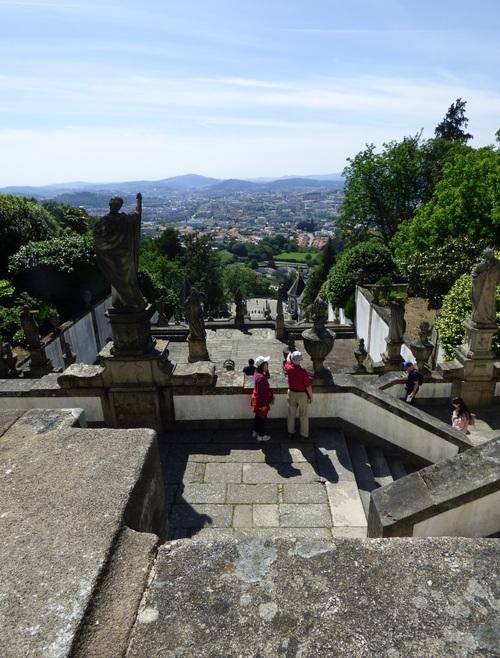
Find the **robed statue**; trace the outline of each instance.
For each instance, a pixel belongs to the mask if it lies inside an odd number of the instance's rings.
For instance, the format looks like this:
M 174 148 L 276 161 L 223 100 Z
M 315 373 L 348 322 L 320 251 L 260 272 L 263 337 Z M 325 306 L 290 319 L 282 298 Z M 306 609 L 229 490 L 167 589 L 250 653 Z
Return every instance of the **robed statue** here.
M 477 324 L 482 325 L 496 325 L 496 288 L 500 283 L 500 261 L 495 257 L 493 248 L 484 250 L 484 260 L 476 266 L 471 275 L 472 285 L 472 311 L 471 320 Z
M 404 334 L 406 330 L 406 322 L 404 318 L 405 308 L 404 303 L 401 297 L 396 297 L 395 301 L 389 301 L 390 312 L 389 329 L 388 340 L 394 343 L 402 343 L 404 339 Z
M 206 336 L 203 314 L 201 303 L 206 301 L 206 297 L 203 293 L 199 293 L 193 286 L 189 295 L 184 304 L 185 315 L 188 322 L 190 332 L 187 340 L 205 340 Z
M 138 286 L 138 267 L 140 234 L 142 210 L 142 196 L 139 192 L 136 197 L 136 208 L 134 212 L 128 213 L 119 212 L 123 204 L 123 199 L 117 196 L 113 196 L 109 203 L 110 210 L 108 214 L 99 219 L 93 228 L 94 248 L 99 266 L 110 283 L 112 290 L 112 305 L 115 310 L 133 312 L 145 309 L 146 303 Z

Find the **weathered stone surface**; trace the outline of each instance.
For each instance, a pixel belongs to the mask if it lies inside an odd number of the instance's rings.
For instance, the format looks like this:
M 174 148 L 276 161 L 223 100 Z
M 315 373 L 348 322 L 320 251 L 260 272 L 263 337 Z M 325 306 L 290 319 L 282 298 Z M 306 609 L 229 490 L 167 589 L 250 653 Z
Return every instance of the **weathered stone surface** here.
M 161 476 L 154 466 L 159 460 L 155 433 L 147 430 L 96 430 L 73 427 L 77 422 L 71 411 L 33 410 L 23 414 L 1 437 L 0 463 L 1 537 L 0 579 L 3 594 L 0 598 L 0 632 L 3 656 L 68 656 L 78 629 L 91 603 L 113 569 L 113 555 L 126 524 L 134 530 L 164 535 L 166 518 Z M 130 567 L 148 570 L 152 541 L 125 543 L 131 549 L 122 551 L 122 558 Z M 144 584 L 143 578 L 130 577 L 138 584 L 134 589 L 135 604 L 130 606 L 125 594 L 121 604 L 134 612 Z M 101 631 L 106 634 L 104 622 Z M 114 654 L 94 653 L 100 656 Z
M 369 515 L 368 532 L 369 536 L 412 535 L 414 525 L 436 515 L 472 502 L 478 504 L 484 499 L 486 513 L 492 501 L 487 502 L 487 497 L 500 491 L 500 437 L 451 458 L 425 468 L 420 471 L 372 492 Z M 461 519 L 458 509 L 453 535 L 475 536 L 468 535 L 466 518 Z M 490 528 L 485 523 L 485 536 L 493 532 L 498 532 L 499 528 Z M 495 520 L 495 516 L 488 513 L 490 522 Z
M 305 538 L 294 540 L 184 541 L 173 542 L 160 549 L 154 579 L 147 592 L 133 632 L 128 658 L 142 658 L 146 656 L 214 658 L 223 656 L 273 658 L 279 656 L 313 658 L 325 656 L 374 657 L 422 656 L 440 658 L 492 657 L 500 654 L 500 628 L 498 619 L 499 581 L 496 566 L 500 557 L 500 546 L 497 540 L 434 539 L 420 540 L 401 539 L 385 540 L 340 539 L 333 541 Z

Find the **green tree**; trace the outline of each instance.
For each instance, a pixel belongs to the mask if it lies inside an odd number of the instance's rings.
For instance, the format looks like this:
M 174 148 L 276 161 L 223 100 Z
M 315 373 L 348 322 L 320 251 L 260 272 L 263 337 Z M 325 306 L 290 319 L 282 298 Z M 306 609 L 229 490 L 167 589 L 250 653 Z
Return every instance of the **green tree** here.
M 327 244 L 320 252 L 317 258 L 319 262 L 313 269 L 308 278 L 304 292 L 303 303 L 307 306 L 313 303 L 316 299 L 322 286 L 327 279 L 329 271 L 334 264 L 336 259 L 336 252 L 332 238 L 328 238 Z
M 58 236 L 59 228 L 53 217 L 33 200 L 18 196 L 0 194 L 0 276 L 5 276 L 7 272 L 7 266 L 9 257 L 16 253 L 22 246 L 32 241 L 39 241 Z
M 54 305 L 63 318 L 67 318 L 82 309 L 82 292 L 89 289 L 95 296 L 102 296 L 109 291 L 109 284 L 98 266 L 94 252 L 92 235 L 88 233 L 83 236 L 72 234 L 50 240 L 30 243 L 21 247 L 17 254 L 9 259 L 9 272 L 13 282 L 18 289 L 26 291 L 29 295 Z
M 367 242 L 360 243 L 344 250 L 338 257 L 336 262 L 330 270 L 326 281 L 320 291 L 320 295 L 334 307 L 345 307 L 349 299 L 354 292 L 359 269 L 364 269 L 364 283 L 376 283 L 384 276 L 396 277 L 397 269 L 389 249 L 377 240 L 372 240 Z
M 183 251 L 182 245 L 180 240 L 178 231 L 170 227 L 168 227 L 161 231 L 160 236 L 148 242 L 148 246 L 151 251 L 162 255 L 171 260 L 174 260 L 180 257 Z
M 459 154 L 454 161 L 446 166 L 443 175 L 430 201 L 418 209 L 412 222 L 400 226 L 392 242 L 397 261 L 409 260 L 416 252 L 424 252 L 432 247 L 436 248 L 444 244 L 450 236 L 456 237 L 468 236 L 470 240 L 479 244 L 485 242 L 492 246 L 500 246 L 500 151 L 491 146 Z
M 42 207 L 50 213 L 55 219 L 63 231 L 68 232 L 74 232 L 82 235 L 86 233 L 89 227 L 90 219 L 86 210 L 82 207 L 75 207 L 71 205 L 58 202 L 54 200 L 46 200 L 41 203 Z
M 224 291 L 233 297 L 237 290 L 239 289 L 244 297 L 266 296 L 269 294 L 270 284 L 268 279 L 258 274 L 249 266 L 242 263 L 237 263 L 226 265 L 223 270 L 222 280 Z
M 388 245 L 400 224 L 411 220 L 426 188 L 426 181 L 420 146 L 420 133 L 414 137 L 405 138 L 402 142 L 385 144 L 382 153 L 375 153 L 375 146 L 371 144 L 352 159 L 347 159 L 350 163 L 345 169 L 344 199 L 341 208 L 341 213 L 337 221 L 338 226 L 343 229 L 344 234 L 357 235 L 360 241 L 366 239 L 370 234 L 380 238 Z
M 185 236 L 185 248 L 181 258 L 181 263 L 184 267 L 185 277 L 199 292 L 203 292 L 207 297 L 210 308 L 215 309 L 219 308 L 223 302 L 222 277 L 222 264 L 211 236 L 194 233 Z
M 436 137 L 441 137 L 450 141 L 455 141 L 464 144 L 474 138 L 471 134 L 464 132 L 468 125 L 468 120 L 465 115 L 465 111 L 466 101 L 462 101 L 459 97 L 449 108 L 445 117 L 441 123 L 436 127 L 435 132 Z

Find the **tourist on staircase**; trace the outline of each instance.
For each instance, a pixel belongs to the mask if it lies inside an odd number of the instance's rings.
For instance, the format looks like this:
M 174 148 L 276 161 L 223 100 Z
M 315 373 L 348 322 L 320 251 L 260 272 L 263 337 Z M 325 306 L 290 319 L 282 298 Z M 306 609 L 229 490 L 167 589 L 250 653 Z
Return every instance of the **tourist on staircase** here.
M 274 401 L 274 395 L 271 389 L 268 381 L 270 377 L 269 368 L 269 357 L 259 356 L 255 359 L 254 364 L 256 368 L 254 375 L 254 389 L 252 393 L 251 401 L 252 411 L 255 413 L 253 437 L 260 441 L 269 441 L 271 437 L 266 432 L 267 416 Z

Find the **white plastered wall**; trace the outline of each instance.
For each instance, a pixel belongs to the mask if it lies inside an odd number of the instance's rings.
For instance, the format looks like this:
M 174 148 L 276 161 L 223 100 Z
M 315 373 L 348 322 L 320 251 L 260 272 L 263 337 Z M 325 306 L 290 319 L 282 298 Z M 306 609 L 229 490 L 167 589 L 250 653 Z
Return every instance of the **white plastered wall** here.
M 84 410 L 87 422 L 103 422 L 104 418 L 102 406 L 100 398 L 96 397 L 0 397 L 0 410 L 13 410 L 46 409 L 56 409 L 79 408 Z
M 413 529 L 413 536 L 420 537 L 439 537 L 447 536 L 484 537 L 497 532 L 500 525 L 500 491 L 451 509 L 416 524 Z

